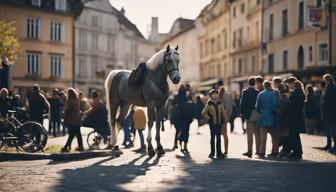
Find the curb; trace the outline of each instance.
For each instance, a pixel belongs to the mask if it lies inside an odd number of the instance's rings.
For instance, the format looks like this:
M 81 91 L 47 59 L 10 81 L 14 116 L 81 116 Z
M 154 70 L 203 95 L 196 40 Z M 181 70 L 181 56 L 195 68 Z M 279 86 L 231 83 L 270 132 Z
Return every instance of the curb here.
M 34 154 L 30 153 L 22 153 L 4 152 L 0 152 L 0 162 L 6 161 L 23 160 L 44 160 L 49 159 L 55 161 L 65 161 L 76 160 L 92 158 L 99 157 L 107 157 L 105 156 L 119 157 L 122 153 L 121 151 L 101 150 L 93 150 L 95 151 L 90 151 L 74 153 L 51 153 L 53 154 L 37 153 Z

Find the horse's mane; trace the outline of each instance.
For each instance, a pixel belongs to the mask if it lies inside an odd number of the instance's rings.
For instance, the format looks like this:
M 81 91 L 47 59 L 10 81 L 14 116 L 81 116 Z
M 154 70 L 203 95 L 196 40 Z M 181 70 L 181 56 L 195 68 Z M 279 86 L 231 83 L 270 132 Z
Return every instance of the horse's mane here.
M 148 68 L 153 70 L 157 68 L 159 65 L 163 63 L 164 56 L 166 49 L 163 49 L 153 55 L 147 62 L 147 66 Z

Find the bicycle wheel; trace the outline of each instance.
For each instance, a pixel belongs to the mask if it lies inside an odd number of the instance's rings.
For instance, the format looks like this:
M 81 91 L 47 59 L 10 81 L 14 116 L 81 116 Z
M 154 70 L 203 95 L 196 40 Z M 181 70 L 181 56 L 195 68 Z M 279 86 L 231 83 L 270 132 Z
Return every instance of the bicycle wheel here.
M 89 149 L 106 149 L 109 145 L 110 141 L 110 137 L 108 136 L 104 137 L 96 131 L 93 131 L 89 133 L 87 137 L 87 143 L 89 147 Z
M 45 147 L 47 140 L 47 138 L 45 132 L 46 132 L 44 128 L 38 123 L 34 122 L 25 122 L 19 129 L 17 133 L 18 139 L 18 144 L 19 146 L 23 151 L 33 153 L 41 150 Z

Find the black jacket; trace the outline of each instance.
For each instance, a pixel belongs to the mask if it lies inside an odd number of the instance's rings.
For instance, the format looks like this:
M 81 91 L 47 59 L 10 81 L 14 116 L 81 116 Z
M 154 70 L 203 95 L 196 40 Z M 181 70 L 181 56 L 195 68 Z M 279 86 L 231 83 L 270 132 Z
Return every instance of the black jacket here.
M 0 89 L 5 88 L 9 89 L 10 77 L 10 65 L 6 65 L 0 64 L 1 65 L 2 65 L 0 69 Z
M 298 89 L 297 89 L 292 93 L 290 94 L 289 101 L 290 105 L 289 106 L 289 112 L 290 116 L 289 123 L 290 123 L 289 127 L 292 131 L 297 132 L 304 133 L 305 131 L 304 111 L 304 108 L 305 96 L 302 90 Z
M 252 112 L 255 107 L 257 97 L 258 93 L 258 92 L 255 88 L 251 87 L 246 88 L 248 89 L 243 90 L 240 102 L 240 111 L 243 116 L 245 119 L 249 119 Z
M 46 112 L 50 112 L 49 111 L 50 106 L 47 100 L 41 93 L 37 92 L 36 92 L 32 94 L 32 95 L 29 99 L 29 112 L 32 119 L 39 119 L 43 118 L 43 114 Z
M 322 97 L 322 112 L 323 116 L 321 117 L 324 119 L 322 120 L 335 122 L 336 120 L 336 87 L 334 84 L 331 84 L 327 85 L 326 89 Z
M 305 103 L 305 117 L 308 118 L 313 119 L 318 118 L 318 103 L 317 98 L 315 94 L 315 93 L 313 94 L 309 94 L 307 95 L 307 99 Z

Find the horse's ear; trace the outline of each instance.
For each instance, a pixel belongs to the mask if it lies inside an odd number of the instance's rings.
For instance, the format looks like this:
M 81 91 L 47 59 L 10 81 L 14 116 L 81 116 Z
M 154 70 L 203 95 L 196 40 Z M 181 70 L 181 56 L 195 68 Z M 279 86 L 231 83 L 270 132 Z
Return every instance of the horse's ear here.
M 178 47 L 179 49 L 178 44 L 175 48 L 176 51 L 178 51 Z
M 170 50 L 170 45 L 168 45 L 166 49 L 166 52 L 169 52 Z

